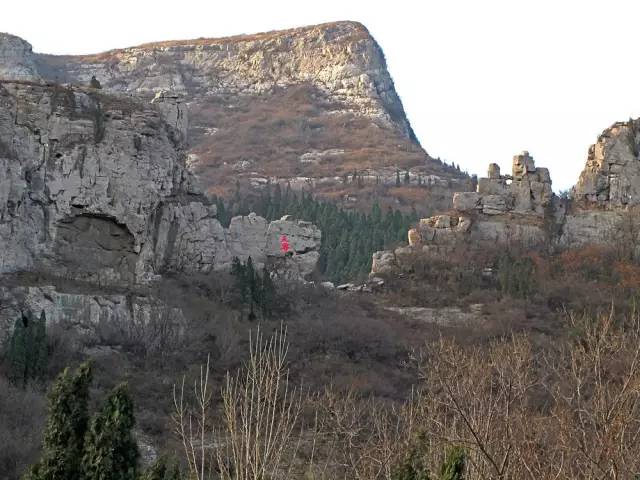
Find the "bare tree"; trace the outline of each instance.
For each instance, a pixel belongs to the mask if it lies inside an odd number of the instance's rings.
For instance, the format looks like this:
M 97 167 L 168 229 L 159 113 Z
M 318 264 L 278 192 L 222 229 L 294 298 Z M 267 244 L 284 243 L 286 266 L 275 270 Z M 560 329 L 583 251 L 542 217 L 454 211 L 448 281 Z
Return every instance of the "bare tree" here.
M 640 318 L 635 314 L 620 325 L 616 325 L 616 318 L 613 311 L 596 317 L 569 315 L 570 324 L 577 334 L 576 340 L 563 347 L 558 357 L 550 360 L 549 364 L 556 376 L 556 381 L 551 389 L 554 401 L 553 417 L 559 429 L 557 448 L 565 452 L 567 474 L 565 478 L 627 479 L 636 477 L 640 471 Z
M 210 410 L 212 399 L 212 390 L 210 384 L 210 360 L 208 355 L 206 366 L 201 364 L 199 378 L 193 382 L 193 397 L 190 402 L 185 397 L 185 377 L 183 377 L 180 387 L 173 386 L 173 398 L 175 411 L 173 416 L 174 432 L 182 443 L 190 474 L 195 480 L 204 480 L 212 478 L 214 464 L 214 444 L 213 428 Z
M 243 368 L 235 375 L 227 374 L 226 382 L 222 393 L 223 417 L 220 448 L 216 450 L 221 479 L 248 480 L 262 480 L 266 478 L 290 478 L 297 452 L 302 440 L 299 421 L 303 406 L 302 390 L 291 387 L 286 359 L 288 348 L 285 329 L 281 328 L 274 336 L 265 341 L 260 330 L 251 338 L 249 358 Z

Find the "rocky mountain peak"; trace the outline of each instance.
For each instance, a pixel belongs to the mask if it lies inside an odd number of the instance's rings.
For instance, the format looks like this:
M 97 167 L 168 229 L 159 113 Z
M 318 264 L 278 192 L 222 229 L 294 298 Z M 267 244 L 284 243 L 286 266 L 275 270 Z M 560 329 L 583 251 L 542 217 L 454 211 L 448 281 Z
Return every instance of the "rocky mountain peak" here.
M 412 130 L 386 64 L 382 49 L 362 24 L 355 22 L 335 22 L 286 30 L 230 37 L 157 42 L 90 55 L 60 56 L 33 53 L 26 42 L 0 40 L 5 56 L 3 78 L 18 80 L 43 80 L 50 83 L 87 86 L 96 78 L 104 92 L 151 101 L 157 94 L 171 124 L 181 131 L 189 156 L 188 164 L 202 188 L 212 194 L 230 196 L 237 179 L 250 189 L 259 189 L 268 184 L 288 185 L 364 208 L 370 205 L 373 197 L 384 198 L 389 205 L 399 203 L 409 209 L 417 197 L 428 195 L 434 207 L 448 207 L 452 191 L 469 189 L 469 177 L 428 155 L 419 144 Z M 406 187 L 394 189 L 398 170 L 408 171 L 410 180 Z M 344 181 L 345 177 L 359 179 L 351 184 Z

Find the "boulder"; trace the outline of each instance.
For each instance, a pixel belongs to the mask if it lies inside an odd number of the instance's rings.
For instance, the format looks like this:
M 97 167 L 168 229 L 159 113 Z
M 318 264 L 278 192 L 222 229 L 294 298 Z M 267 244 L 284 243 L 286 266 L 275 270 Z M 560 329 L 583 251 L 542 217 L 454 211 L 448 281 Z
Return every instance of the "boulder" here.
M 479 209 L 481 208 L 480 199 L 480 194 L 476 192 L 456 192 L 453 197 L 453 208 L 458 211 L 463 212 Z
M 375 275 L 393 272 L 397 270 L 398 266 L 395 255 L 393 251 L 380 251 L 374 253 L 372 259 L 372 266 L 371 273 Z

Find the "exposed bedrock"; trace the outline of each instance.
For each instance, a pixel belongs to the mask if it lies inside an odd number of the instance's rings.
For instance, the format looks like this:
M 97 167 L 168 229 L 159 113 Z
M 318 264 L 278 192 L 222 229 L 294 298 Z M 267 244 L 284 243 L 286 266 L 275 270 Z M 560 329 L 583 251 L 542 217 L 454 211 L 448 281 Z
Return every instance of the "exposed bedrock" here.
M 297 279 L 307 276 L 315 268 L 321 236 L 317 226 L 287 218 L 270 223 L 255 215 L 234 218 L 228 230 L 216 218 L 216 208 L 194 185 L 190 173 L 186 170 L 182 128 L 186 119 L 174 114 L 181 106 L 173 97 L 159 97 L 152 103 L 90 90 L 21 82 L 1 82 L 0 87 L 0 286 L 4 285 L 0 322 L 9 323 L 18 309 L 34 309 L 41 303 L 28 300 L 37 294 L 54 300 L 44 303 L 48 321 L 96 310 L 95 302 L 118 306 L 108 309 L 135 321 L 133 310 L 120 300 L 96 300 L 114 296 L 107 291 L 146 288 L 165 274 L 207 274 L 230 267 L 233 256 L 245 260 L 251 255 L 257 264 L 275 263 L 282 275 Z M 69 281 L 88 286 L 86 295 L 80 287 L 71 295 L 61 293 L 58 285 Z M 20 278 L 21 273 L 27 278 L 41 276 L 50 280 L 36 284 L 7 282 L 7 278 Z M 281 235 L 286 235 L 291 246 L 290 260 L 280 262 L 286 254 L 277 248 Z M 148 304 L 162 304 L 161 300 L 150 298 Z

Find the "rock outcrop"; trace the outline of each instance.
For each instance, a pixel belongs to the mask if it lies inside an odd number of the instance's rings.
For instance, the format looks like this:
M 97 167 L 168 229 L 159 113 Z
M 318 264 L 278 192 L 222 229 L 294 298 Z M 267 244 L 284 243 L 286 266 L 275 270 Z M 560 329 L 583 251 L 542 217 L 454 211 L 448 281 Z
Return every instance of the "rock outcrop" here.
M 597 207 L 610 210 L 622 207 L 640 204 L 640 119 L 617 123 L 603 132 L 598 139 L 597 143 L 590 147 L 586 165 L 573 191 L 573 197 L 581 206 L 589 208 Z
M 91 311 L 90 324 L 95 318 L 127 317 L 131 322 L 136 321 L 136 308 L 128 307 L 121 294 L 108 293 L 114 290 L 139 290 L 167 274 L 205 274 L 229 268 L 234 257 L 245 260 L 251 255 L 257 264 L 274 263 L 280 274 L 292 278 L 303 278 L 314 270 L 322 235 L 316 226 L 287 218 L 270 223 L 254 215 L 233 218 L 227 230 L 216 218 L 216 209 L 195 185 L 185 165 L 182 127 L 186 118 L 173 114 L 180 111 L 180 103 L 171 97 L 145 103 L 138 99 L 103 93 L 95 90 L 20 82 L 0 82 L 0 287 L 9 278 L 49 278 L 49 284 L 14 281 L 3 289 L 1 301 L 14 307 L 0 310 L 0 323 L 9 323 L 16 308 L 42 308 L 50 321 Z M 65 282 L 84 285 L 91 290 L 90 296 L 77 287 L 70 295 L 55 288 Z M 142 301 L 144 311 L 161 307 L 162 301 L 151 297 Z M 282 236 L 286 236 L 291 247 L 287 254 L 276 247 Z
M 637 208 L 640 202 L 640 119 L 616 124 L 604 131 L 595 145 L 591 146 L 585 168 L 572 192 L 572 200 L 560 199 L 553 194 L 548 169 L 536 167 L 532 158 L 527 151 L 513 157 L 512 175 L 501 175 L 499 166 L 493 163 L 489 166 L 487 178 L 478 179 L 477 192 L 457 192 L 453 197 L 453 211 L 421 220 L 417 226 L 408 232 L 408 247 L 401 247 L 393 251 L 376 252 L 373 257 L 372 274 L 389 273 L 412 261 L 412 256 L 422 251 L 443 255 L 457 247 L 482 249 L 515 245 L 526 248 L 562 249 L 587 244 L 615 245 L 621 242 L 632 246 L 637 250 L 640 219 Z
M 136 97 L 147 103 L 155 97 L 167 120 L 185 138 L 190 167 L 203 188 L 217 194 L 228 192 L 237 178 L 254 187 L 277 182 L 325 193 L 353 189 L 352 197 L 365 206 L 369 190 L 382 183 L 394 184 L 397 168 L 411 171 L 411 187 L 429 188 L 433 202 L 449 206 L 451 191 L 468 189 L 469 179 L 463 174 L 429 157 L 420 146 L 407 119 L 380 47 L 364 26 L 355 22 L 339 22 L 282 31 L 217 39 L 202 39 L 156 43 L 85 56 L 56 56 L 32 53 L 28 43 L 8 35 L 0 36 L 0 80 L 37 80 L 81 86 L 90 85 L 93 76 L 100 82 L 103 91 Z M 359 181 L 345 186 L 342 175 L 352 175 L 355 168 L 359 174 Z M 393 196 L 412 195 L 399 188 Z M 417 185 L 419 176 L 426 183 Z
M 27 42 L 20 38 L 9 34 L 0 32 L 0 79 L 5 79 L 23 81 L 39 81 L 40 77 L 31 45 Z

